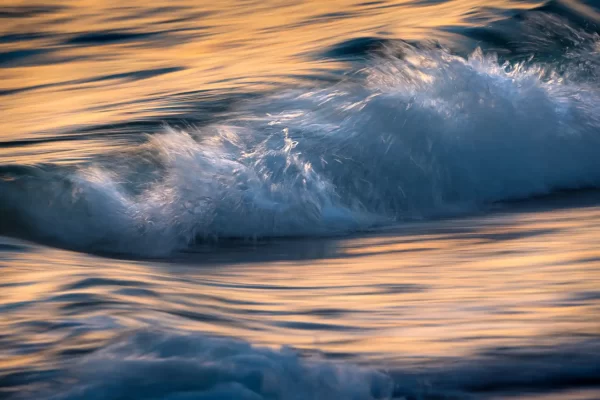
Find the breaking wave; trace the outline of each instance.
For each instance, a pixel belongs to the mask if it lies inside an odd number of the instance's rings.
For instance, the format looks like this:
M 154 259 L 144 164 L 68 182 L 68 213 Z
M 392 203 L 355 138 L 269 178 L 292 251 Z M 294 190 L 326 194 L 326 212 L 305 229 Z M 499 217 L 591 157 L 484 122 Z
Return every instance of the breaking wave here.
M 308 399 L 321 400 L 330 399 L 367 400 L 400 399 L 456 399 L 491 398 L 503 393 L 508 399 L 524 387 L 533 393 L 566 390 L 575 386 L 593 391 L 590 398 L 597 396 L 598 358 L 598 344 L 594 341 L 561 346 L 554 348 L 500 349 L 470 358 L 418 368 L 412 366 L 384 370 L 343 362 L 332 361 L 316 355 L 308 356 L 290 348 L 273 349 L 257 347 L 238 339 L 211 337 L 196 333 L 178 333 L 148 329 L 126 334 L 97 350 L 60 365 L 60 369 L 43 374 L 26 372 L 13 379 L 17 382 L 28 382 L 31 388 L 15 395 L 13 399 L 30 398 L 60 400 L 123 398 L 177 400 L 215 400 Z M 53 376 L 51 385 L 31 385 L 49 376 Z
M 1 184 L 5 230 L 33 232 L 36 237 L 92 250 L 162 256 L 200 239 L 272 237 L 339 234 L 403 221 L 475 210 L 493 202 L 529 197 L 557 190 L 600 187 L 600 102 L 598 41 L 593 34 L 580 38 L 580 46 L 562 58 L 561 64 L 524 61 L 500 61 L 497 56 L 477 50 L 466 58 L 442 49 L 387 44 L 367 66 L 349 73 L 343 81 L 323 87 L 290 89 L 249 102 L 221 123 L 183 131 L 170 128 L 152 136 L 133 152 L 73 169 L 4 167 Z

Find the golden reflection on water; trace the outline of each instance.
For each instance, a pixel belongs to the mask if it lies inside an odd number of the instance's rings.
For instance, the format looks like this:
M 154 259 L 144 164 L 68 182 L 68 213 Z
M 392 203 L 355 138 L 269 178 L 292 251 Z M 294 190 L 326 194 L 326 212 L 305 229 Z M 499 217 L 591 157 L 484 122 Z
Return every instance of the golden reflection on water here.
M 285 345 L 372 360 L 384 359 L 397 363 L 468 357 L 500 346 L 554 346 L 600 335 L 600 207 L 538 211 L 412 224 L 366 237 L 275 243 L 179 256 L 173 262 L 116 260 L 0 239 L 0 367 L 2 371 L 49 365 L 55 357 L 93 350 L 123 331 L 150 326 L 236 337 L 267 346 Z M 64 132 L 98 124 L 128 123 L 188 111 L 204 111 L 194 101 L 203 90 L 265 90 L 281 83 L 299 83 L 299 77 L 342 67 L 340 61 L 326 61 L 317 54 L 336 44 L 357 37 L 444 39 L 435 26 L 470 26 L 499 16 L 480 7 L 481 1 L 460 0 L 447 2 L 359 1 L 190 1 L 127 1 L 45 1 L 48 11 L 32 11 L 25 17 L 2 19 L 0 35 L 37 34 L 30 40 L 0 42 L 0 52 L 38 51 L 42 53 L 0 66 L 0 134 L 2 143 L 55 138 L 28 146 L 0 147 L 0 163 L 30 164 L 50 161 L 70 164 L 126 145 L 124 138 L 91 136 L 75 142 L 66 140 Z M 488 1 L 487 9 L 531 8 L 536 3 Z M 129 34 L 130 40 L 94 40 L 89 34 Z M 31 4 L 27 1 L 8 0 L 17 11 Z
M 183 257 L 172 263 L 112 260 L 38 246 L 11 251 L 16 242 L 5 240 L 8 249 L 0 255 L 3 274 L 0 296 L 0 330 L 31 345 L 30 354 L 4 354 L 0 359 L 0 368 L 42 362 L 49 353 L 92 347 L 123 329 L 156 326 L 238 337 L 263 345 L 284 345 L 395 362 L 417 362 L 421 360 L 472 356 L 485 350 L 506 346 L 552 346 L 599 335 L 600 291 L 600 207 L 545 211 L 537 211 L 408 225 L 399 231 L 383 232 L 376 236 L 341 239 L 324 244 L 323 253 L 303 259 L 291 254 L 301 241 L 237 251 L 242 257 L 220 261 L 209 253 Z M 254 262 L 242 261 L 258 255 Z
M 191 92 L 218 89 L 236 90 L 242 88 L 263 89 L 278 83 L 291 83 L 301 76 L 340 67 L 339 62 L 325 61 L 318 55 L 331 46 L 356 37 L 369 37 L 413 39 L 443 39 L 444 34 L 431 29 L 446 26 L 463 26 L 486 23 L 498 18 L 501 10 L 531 8 L 541 2 L 488 1 L 483 8 L 480 1 L 466 0 L 434 2 L 338 0 L 334 1 L 313 0 L 300 2 L 287 0 L 265 2 L 232 0 L 216 2 L 202 2 L 189 0 L 154 2 L 97 0 L 45 1 L 43 7 L 32 7 L 28 0 L 10 0 L 2 5 L 17 17 L 2 19 L 0 35 L 34 35 L 21 40 L 8 40 L 0 45 L 0 52 L 33 51 L 32 55 L 6 63 L 0 69 L 0 91 L 5 93 L 2 97 L 0 127 L 2 141 L 22 140 L 34 134 L 36 138 L 52 135 L 57 131 L 93 125 L 138 120 L 178 113 Z

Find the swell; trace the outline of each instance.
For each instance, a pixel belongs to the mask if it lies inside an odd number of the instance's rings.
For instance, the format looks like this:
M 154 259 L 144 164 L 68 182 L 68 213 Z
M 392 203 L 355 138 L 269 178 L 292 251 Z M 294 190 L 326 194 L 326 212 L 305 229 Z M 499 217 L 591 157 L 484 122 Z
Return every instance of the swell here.
M 432 362 L 425 366 L 408 365 L 398 368 L 382 370 L 300 353 L 291 348 L 271 349 L 257 347 L 241 340 L 209 337 L 196 333 L 174 333 L 170 331 L 145 329 L 123 335 L 95 351 L 75 357 L 57 360 L 52 370 L 28 371 L 0 377 L 0 385 L 15 388 L 13 399 L 33 398 L 59 400 L 118 398 L 143 399 L 237 399 L 241 400 L 290 399 L 443 399 L 522 398 L 527 394 L 554 394 L 558 391 L 590 389 L 590 399 L 598 394 L 598 343 L 592 340 L 558 345 L 552 350 L 543 346 L 520 349 L 508 348 L 493 350 L 488 354 L 475 354 L 461 359 Z M 39 385 L 40 381 L 52 377 L 51 384 Z M 565 398 L 569 397 L 569 392 L 563 392 Z
M 578 44 L 565 50 L 560 59 L 507 62 L 478 49 L 466 58 L 442 48 L 389 43 L 363 67 L 350 71 L 342 82 L 309 88 L 292 88 L 249 101 L 223 122 L 198 129 L 177 130 L 170 128 L 148 137 L 145 144 L 125 154 L 97 160 L 73 169 L 3 167 L 1 186 L 2 230 L 7 234 L 18 234 L 79 249 L 153 256 L 181 250 L 198 240 L 284 236 L 335 235 L 413 219 L 427 218 L 484 208 L 490 203 L 531 197 L 559 190 L 600 187 L 600 103 L 598 41 L 596 33 L 570 27 L 551 15 L 543 25 L 562 24 L 565 35 L 577 36 Z M 538 33 L 539 49 L 546 45 L 541 29 Z

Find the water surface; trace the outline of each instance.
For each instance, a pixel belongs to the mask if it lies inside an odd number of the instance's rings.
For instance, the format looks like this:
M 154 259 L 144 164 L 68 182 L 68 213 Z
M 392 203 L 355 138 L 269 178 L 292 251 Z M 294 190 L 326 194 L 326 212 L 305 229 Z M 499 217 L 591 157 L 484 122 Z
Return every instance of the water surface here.
M 507 399 L 600 399 L 600 242 L 600 105 L 599 10 L 593 2 L 453 1 L 53 1 L 35 4 L 12 0 L 0 9 L 0 395 L 13 399 Z

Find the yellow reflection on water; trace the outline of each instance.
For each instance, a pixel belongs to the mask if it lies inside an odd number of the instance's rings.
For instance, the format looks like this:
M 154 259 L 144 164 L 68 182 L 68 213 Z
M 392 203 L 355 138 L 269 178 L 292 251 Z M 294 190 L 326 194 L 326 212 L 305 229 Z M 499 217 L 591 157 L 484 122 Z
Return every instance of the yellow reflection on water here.
M 431 29 L 446 26 L 458 26 L 489 22 L 499 17 L 490 10 L 531 8 L 541 2 L 486 1 L 483 8 L 480 1 L 466 0 L 434 2 L 338 0 L 334 1 L 313 0 L 300 2 L 287 0 L 264 2 L 230 0 L 217 2 L 179 1 L 116 1 L 100 0 L 45 1 L 43 7 L 32 7 L 27 0 L 9 0 L 2 5 L 16 16 L 0 23 L 0 35 L 25 35 L 23 39 L 0 43 L 0 52 L 33 51 L 32 55 L 21 58 L 0 68 L 0 90 L 6 93 L 2 98 L 0 128 L 2 141 L 21 140 L 34 133 L 36 138 L 64 129 L 99 124 L 125 122 L 174 113 L 182 107 L 180 99 L 168 99 L 170 95 L 217 89 L 238 90 L 242 88 L 264 89 L 278 83 L 295 81 L 298 76 L 339 67 L 339 63 L 322 60 L 319 54 L 331 46 L 356 37 L 371 37 L 413 39 L 443 39 L 444 34 Z
M 289 345 L 328 352 L 402 361 L 444 357 L 465 357 L 487 349 L 505 346 L 551 346 L 599 334 L 600 232 L 600 207 L 521 213 L 407 225 L 399 231 L 383 232 L 375 236 L 331 241 L 328 255 L 298 260 L 283 251 L 280 257 L 246 262 L 253 255 L 281 251 L 276 244 L 240 253 L 227 262 L 213 262 L 210 254 L 180 258 L 173 263 L 111 260 L 66 251 L 36 247 L 3 255 L 0 330 L 27 340 L 53 342 L 70 332 L 69 322 L 96 325 L 99 333 L 91 329 L 90 335 L 99 334 L 150 325 L 238 337 L 263 345 Z M 34 321 L 62 324 L 64 328 L 35 328 Z M 8 356 L 1 363 L 15 363 L 15 357 Z

